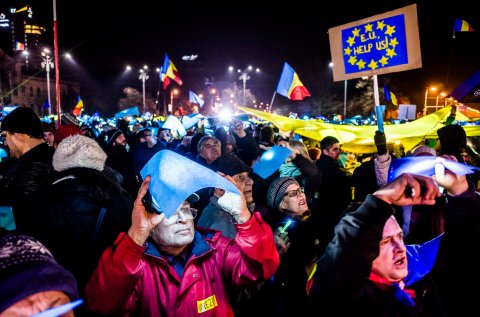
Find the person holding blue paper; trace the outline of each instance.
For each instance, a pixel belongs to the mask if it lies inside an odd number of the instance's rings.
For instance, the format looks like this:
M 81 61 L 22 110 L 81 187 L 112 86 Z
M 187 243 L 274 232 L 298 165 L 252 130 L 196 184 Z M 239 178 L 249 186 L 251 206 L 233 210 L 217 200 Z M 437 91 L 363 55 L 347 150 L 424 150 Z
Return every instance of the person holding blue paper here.
M 480 282 L 478 271 L 480 264 L 480 255 L 477 251 L 480 247 L 480 194 L 475 191 L 475 186 L 463 175 L 456 174 L 449 168 L 456 160 L 454 156 L 446 156 L 435 164 L 433 177 L 403 173 L 399 176 L 367 197 L 364 203 L 356 210 L 345 215 L 335 228 L 335 236 L 327 247 L 325 253 L 317 262 L 315 273 L 309 285 L 310 298 L 325 315 L 346 316 L 467 316 L 477 310 L 479 291 L 475 286 Z M 445 214 L 445 232 L 440 236 L 422 245 L 405 245 L 402 230 L 395 218 L 392 206 L 419 205 L 433 205 L 442 194 L 438 186 L 443 186 L 446 197 Z
M 247 207 L 243 193 L 229 176 L 222 177 L 210 170 L 169 150 L 164 150 L 155 155 L 142 171 L 143 182 L 135 202 L 132 214 L 132 224 L 128 232 L 120 234 L 114 246 L 105 251 L 86 289 L 86 300 L 91 312 L 108 315 L 135 316 L 234 316 L 229 296 L 229 290 L 249 287 L 270 278 L 279 266 L 279 257 L 274 244 L 272 231 L 258 213 L 251 214 Z M 222 236 L 220 231 L 194 227 L 194 219 L 197 212 L 190 204 L 198 198 L 194 192 L 204 185 L 224 188 L 228 191 L 218 201 L 219 205 L 233 217 L 238 232 L 234 240 Z M 148 190 L 152 196 L 156 212 L 151 213 L 146 210 L 143 200 Z M 174 186 L 179 179 L 182 187 Z

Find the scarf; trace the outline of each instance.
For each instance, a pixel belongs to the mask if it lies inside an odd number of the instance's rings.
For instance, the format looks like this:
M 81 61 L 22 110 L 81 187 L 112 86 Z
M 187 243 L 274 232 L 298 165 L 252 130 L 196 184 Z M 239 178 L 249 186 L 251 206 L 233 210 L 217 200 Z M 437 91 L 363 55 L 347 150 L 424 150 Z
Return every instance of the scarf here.
M 296 177 L 301 175 L 301 171 L 300 170 L 295 164 L 291 162 L 288 162 L 283 164 L 279 167 L 280 177 Z
M 416 296 L 415 291 L 410 289 L 405 289 L 405 284 L 402 280 L 398 283 L 394 283 L 390 282 L 374 273 L 370 273 L 369 279 L 381 288 L 385 288 L 386 287 L 394 289 L 394 298 L 409 307 L 414 307 L 415 305 L 413 300 Z

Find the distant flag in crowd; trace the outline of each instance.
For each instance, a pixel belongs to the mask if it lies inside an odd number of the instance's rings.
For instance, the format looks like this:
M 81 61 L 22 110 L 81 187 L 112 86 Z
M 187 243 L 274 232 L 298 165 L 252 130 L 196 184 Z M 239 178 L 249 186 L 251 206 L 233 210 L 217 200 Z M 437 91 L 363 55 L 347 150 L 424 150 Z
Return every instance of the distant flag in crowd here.
M 393 105 L 398 106 L 398 102 L 396 97 L 394 93 L 390 91 L 388 87 L 385 84 L 384 86 L 384 93 L 386 101 L 392 102 Z
M 29 10 L 28 9 L 28 5 L 26 6 L 25 6 L 22 8 L 16 10 L 15 13 L 19 13 L 25 11 Z
M 50 105 L 48 100 L 45 100 L 44 104 L 42 106 L 43 109 L 46 109 L 50 108 Z
M 297 74 L 289 64 L 285 62 L 283 70 L 276 90 L 277 93 L 290 99 L 291 100 L 302 100 L 306 97 L 312 96 L 309 92 L 299 79 Z
M 455 38 L 455 33 L 458 32 L 474 32 L 474 30 L 472 26 L 466 21 L 462 19 L 456 18 L 455 20 L 454 27 L 453 38 Z
M 23 50 L 25 50 L 25 44 L 22 43 L 18 41 L 16 41 L 16 51 Z
M 84 107 L 83 102 L 80 96 L 78 96 L 77 104 L 73 110 L 73 114 L 76 116 L 80 116 L 82 112 Z
M 204 101 L 203 99 L 192 91 L 190 89 L 189 94 L 189 101 L 192 103 L 198 104 L 201 107 L 203 107 Z
M 165 57 L 161 72 L 161 79 L 163 82 L 163 87 L 165 90 L 170 83 L 170 80 L 166 80 L 167 78 L 172 79 L 179 85 L 182 85 L 183 83 L 179 75 L 178 71 L 176 67 L 170 59 L 169 60 L 168 54 L 165 54 Z

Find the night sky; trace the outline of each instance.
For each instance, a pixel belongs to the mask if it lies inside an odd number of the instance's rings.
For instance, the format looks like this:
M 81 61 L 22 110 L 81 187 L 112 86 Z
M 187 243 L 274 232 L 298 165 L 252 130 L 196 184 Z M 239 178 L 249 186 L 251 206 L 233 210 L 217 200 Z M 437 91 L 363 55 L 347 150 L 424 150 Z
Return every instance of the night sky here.
M 262 72 L 253 76 L 246 84 L 258 98 L 269 103 L 278 82 L 284 62 L 288 62 L 295 70 L 306 87 L 315 95 L 315 88 L 322 83 L 342 87 L 344 82 L 334 83 L 328 67 L 331 58 L 327 31 L 330 28 L 417 3 L 423 68 L 379 76 L 380 83 L 385 79 L 396 94 L 409 96 L 412 102 L 422 106 L 426 86 L 433 84 L 443 84 L 446 91 L 450 91 L 472 74 L 479 69 L 480 27 L 478 14 L 473 1 L 452 1 L 450 5 L 442 7 L 437 1 L 336 1 L 329 3 L 325 1 L 293 1 L 287 6 L 259 4 L 251 1 L 222 2 L 196 1 L 194 5 L 186 1 L 162 1 L 155 2 L 138 0 L 122 6 L 118 1 L 85 1 L 57 1 L 57 15 L 60 53 L 70 51 L 85 73 L 114 100 L 121 96 L 121 89 L 124 85 L 131 85 L 141 90 L 141 83 L 136 73 L 126 77 L 120 77 L 126 65 L 130 63 L 137 71 L 144 63 L 152 67 L 161 66 L 166 51 L 177 67 L 184 82 L 182 92 L 187 96 L 189 90 L 200 91 L 205 88 L 204 77 L 213 78 L 214 83 L 236 82 L 241 85 L 238 77 L 226 72 L 229 64 L 241 69 L 250 64 L 261 68 Z M 46 26 L 53 24 L 52 1 L 32 0 L 35 14 L 46 17 Z M 454 20 L 457 16 L 468 21 L 479 30 L 475 33 L 460 33 L 452 40 Z M 198 61 L 186 63 L 181 60 L 182 55 L 198 54 Z M 343 100 L 343 92 L 340 88 L 339 100 Z M 155 84 L 151 79 L 150 86 Z

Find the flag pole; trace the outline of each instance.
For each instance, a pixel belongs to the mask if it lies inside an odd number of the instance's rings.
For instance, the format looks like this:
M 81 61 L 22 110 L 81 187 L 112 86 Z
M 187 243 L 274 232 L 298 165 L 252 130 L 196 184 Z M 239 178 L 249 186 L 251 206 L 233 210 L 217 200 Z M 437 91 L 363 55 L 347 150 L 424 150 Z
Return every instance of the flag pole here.
M 276 93 L 276 91 L 275 91 L 272 97 L 271 104 L 270 102 L 269 112 L 271 112 L 274 100 Z
M 54 38 L 54 45 L 55 67 L 55 72 L 56 94 L 56 104 L 58 121 L 57 122 L 57 127 L 61 127 L 61 105 L 60 90 L 61 92 L 60 85 L 59 69 L 58 46 L 58 34 L 57 27 L 56 4 L 56 0 L 53 0 L 53 16 L 54 22 L 53 20 Z

